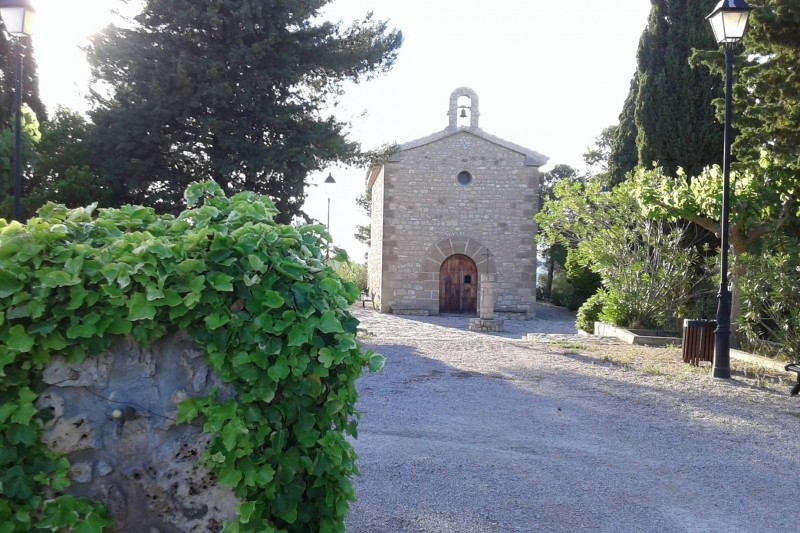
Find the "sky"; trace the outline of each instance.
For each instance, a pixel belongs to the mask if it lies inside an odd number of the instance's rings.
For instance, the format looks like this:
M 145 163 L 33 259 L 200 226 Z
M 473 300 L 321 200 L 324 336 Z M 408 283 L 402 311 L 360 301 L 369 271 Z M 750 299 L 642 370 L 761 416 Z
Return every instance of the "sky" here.
M 644 0 L 617 0 L 611 3 L 581 0 L 334 0 L 323 10 L 323 17 L 346 24 L 364 17 L 368 10 L 404 33 L 404 44 L 392 71 L 362 84 L 346 84 L 339 105 L 331 110 L 338 118 L 351 124 L 350 137 L 369 150 L 391 142 L 401 144 L 445 129 L 450 95 L 457 87 L 466 86 L 477 92 L 480 103 L 480 126 L 484 131 L 549 156 L 545 171 L 560 163 L 582 168 L 582 155 L 604 128 L 617 123 L 636 65 L 636 52 L 640 35 L 646 25 L 651 2 Z M 89 35 L 105 26 L 111 18 L 110 10 L 123 4 L 110 0 L 38 0 L 34 45 L 39 68 L 41 97 L 50 110 L 60 104 L 84 112 L 88 70 L 81 48 Z M 369 222 L 355 203 L 355 197 L 364 192 L 366 169 L 334 166 L 312 175 L 305 212 L 323 222 L 327 220 L 330 194 L 330 231 L 335 244 L 346 249 L 354 260 L 363 261 L 367 247 L 354 239 L 355 225 Z M 327 194 L 321 184 L 330 173 L 336 181 Z M 710 12 L 716 1 L 708 0 Z

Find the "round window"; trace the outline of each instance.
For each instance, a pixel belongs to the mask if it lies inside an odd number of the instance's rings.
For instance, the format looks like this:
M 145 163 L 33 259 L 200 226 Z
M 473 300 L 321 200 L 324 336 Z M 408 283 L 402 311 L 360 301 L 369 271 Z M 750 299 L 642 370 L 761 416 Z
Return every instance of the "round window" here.
M 471 174 L 467 171 L 463 171 L 458 174 L 457 178 L 458 182 L 462 185 L 468 185 L 472 182 L 473 178 Z

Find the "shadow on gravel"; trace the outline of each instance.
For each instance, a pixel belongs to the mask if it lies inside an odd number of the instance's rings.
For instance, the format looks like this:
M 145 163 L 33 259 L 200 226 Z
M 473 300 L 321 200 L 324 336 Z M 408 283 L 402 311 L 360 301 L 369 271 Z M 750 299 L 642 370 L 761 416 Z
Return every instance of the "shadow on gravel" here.
M 448 364 L 436 354 L 421 353 L 416 346 L 365 341 L 364 345 L 386 356 L 385 371 L 359 379 L 359 437 L 355 444 L 362 476 L 354 481 L 358 501 L 352 505 L 346 524 L 349 533 L 568 531 L 747 531 L 757 523 L 760 530 L 793 530 L 797 521 L 783 509 L 787 500 L 785 473 L 800 471 L 800 439 L 787 439 L 785 427 L 797 420 L 784 413 L 767 413 L 757 405 L 731 403 L 695 392 L 669 389 L 655 377 L 644 385 L 625 382 L 624 370 L 589 364 L 584 356 L 541 354 L 524 367 L 513 362 L 489 366 L 472 364 L 481 353 L 448 353 Z

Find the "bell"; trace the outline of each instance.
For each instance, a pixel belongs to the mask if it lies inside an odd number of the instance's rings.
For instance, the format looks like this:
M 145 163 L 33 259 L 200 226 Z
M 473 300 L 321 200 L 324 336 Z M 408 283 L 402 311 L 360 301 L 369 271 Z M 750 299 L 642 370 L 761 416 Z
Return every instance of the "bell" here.
M 467 118 L 467 116 L 465 108 L 463 108 L 461 109 L 460 118 Z

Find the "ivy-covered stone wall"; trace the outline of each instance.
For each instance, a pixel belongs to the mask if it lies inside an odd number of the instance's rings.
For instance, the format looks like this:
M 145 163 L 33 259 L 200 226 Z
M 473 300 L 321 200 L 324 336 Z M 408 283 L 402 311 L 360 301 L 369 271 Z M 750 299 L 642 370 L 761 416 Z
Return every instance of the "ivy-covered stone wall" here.
M 287 227 L 274 223 L 275 210 L 269 199 L 245 192 L 228 199 L 214 182 L 192 184 L 186 192 L 187 210 L 177 217 L 158 215 L 149 209 L 129 205 L 120 209 L 70 209 L 50 204 L 24 225 L 0 219 L 0 531 L 60 530 L 94 533 L 111 527 L 115 509 L 143 503 L 162 517 L 173 512 L 156 503 L 165 492 L 176 491 L 172 500 L 191 504 L 177 512 L 185 517 L 202 515 L 208 520 L 225 520 L 223 532 L 343 531 L 343 520 L 354 494 L 350 478 L 356 474 L 355 454 L 346 436 L 357 436 L 355 381 L 365 366 L 374 371 L 384 365 L 381 356 L 361 350 L 355 339 L 357 322 L 347 310 L 359 295 L 359 288 L 335 276 L 336 263 L 348 259 L 341 250 L 325 261 L 330 239 L 322 225 Z M 217 485 L 214 502 L 235 498 L 235 512 L 197 498 L 181 498 L 207 479 Z M 161 349 L 167 337 L 180 332 L 193 342 L 189 352 Z M 173 468 L 159 471 L 152 461 L 173 458 Z M 197 472 L 187 473 L 193 455 L 199 455 Z M 174 431 L 175 439 L 159 440 L 161 431 Z M 197 349 L 208 374 L 193 354 Z M 182 482 L 166 483 L 170 474 Z
M 42 431 L 42 441 L 50 451 L 66 456 L 70 463 L 69 478 L 72 484 L 64 493 L 97 501 L 108 510 L 114 531 L 146 531 L 208 533 L 221 531 L 224 522 L 235 518 L 237 501 L 230 487 L 219 487 L 208 469 L 197 463 L 210 442 L 200 425 L 176 424 L 179 403 L 190 397 L 207 397 L 215 387 L 222 391 L 218 397 L 226 399 L 233 397 L 232 390 L 224 386 L 204 362 L 202 351 L 182 332 L 162 338 L 146 349 L 126 338 L 117 339 L 105 354 L 73 364 L 67 363 L 62 356 L 53 357 L 43 372 L 44 388 L 37 402 L 37 409 L 50 413 Z

